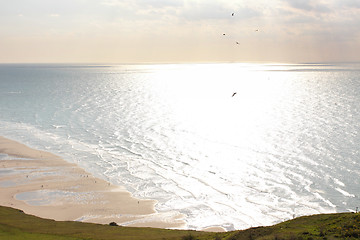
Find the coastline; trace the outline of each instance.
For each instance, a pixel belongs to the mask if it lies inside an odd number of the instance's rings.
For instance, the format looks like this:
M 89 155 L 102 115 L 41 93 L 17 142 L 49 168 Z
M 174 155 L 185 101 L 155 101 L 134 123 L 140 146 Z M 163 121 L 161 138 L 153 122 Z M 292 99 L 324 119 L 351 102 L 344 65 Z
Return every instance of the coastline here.
M 155 211 L 156 200 L 136 199 L 123 187 L 116 186 L 93 176 L 74 164 L 70 163 L 51 153 L 34 149 L 15 141 L 0 136 L 0 205 L 21 209 L 26 213 L 40 217 L 62 221 L 78 221 L 105 224 L 113 222 L 123 226 L 142 227 L 169 228 L 181 229 L 185 227 L 184 215 L 177 212 L 160 212 Z

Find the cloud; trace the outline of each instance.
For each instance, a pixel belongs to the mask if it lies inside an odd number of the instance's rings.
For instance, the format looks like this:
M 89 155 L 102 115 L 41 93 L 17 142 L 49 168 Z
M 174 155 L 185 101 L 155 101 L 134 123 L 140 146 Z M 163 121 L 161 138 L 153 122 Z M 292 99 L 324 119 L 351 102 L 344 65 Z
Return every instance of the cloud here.
M 205 2 L 191 2 L 186 5 L 184 9 L 180 12 L 180 16 L 185 19 L 190 20 L 196 20 L 194 21 L 201 20 L 231 20 L 233 21 L 241 19 L 248 19 L 256 17 L 263 14 L 252 8 L 245 6 L 238 7 L 234 8 L 219 1 L 207 1 Z M 232 13 L 235 13 L 234 17 L 231 16 Z
M 104 0 L 100 3 L 103 5 L 114 6 L 119 6 L 134 10 L 141 9 L 156 8 L 158 9 L 170 7 L 180 7 L 184 5 L 183 0 L 175 0 L 171 1 L 163 0 L 131 0 Z
M 135 2 L 137 6 L 145 7 L 160 8 L 176 7 L 180 7 L 184 6 L 184 1 L 182 0 L 174 0 L 170 1 L 166 0 L 136 0 L 132 2 Z
M 338 1 L 338 5 L 345 7 L 352 8 L 356 8 L 360 9 L 360 1 L 356 0 L 343 0 L 339 2 Z
M 251 1 L 239 0 L 65 0 L 61 1 L 49 0 L 13 0 L 0 2 L 0 34 L 5 37 L 16 37 L 19 41 L 25 39 L 49 37 L 49 42 L 63 38 L 68 45 L 81 39 L 94 44 L 103 43 L 102 48 L 112 47 L 120 49 L 132 49 L 132 52 L 141 55 L 137 48 L 141 46 L 156 50 L 167 49 L 169 55 L 186 54 L 186 48 L 190 57 L 193 53 L 191 49 L 203 48 L 206 53 L 211 55 L 214 49 L 223 49 L 218 52 L 226 52 L 228 48 L 233 52 L 233 44 L 235 40 L 242 43 L 237 48 L 256 49 L 262 46 L 267 49 L 273 48 L 275 52 L 280 52 L 283 45 L 291 45 L 288 49 L 290 55 L 298 49 L 305 49 L 315 53 L 324 43 L 333 46 L 352 46 L 359 43 L 360 39 L 358 28 L 360 24 L 360 0 L 273 0 L 255 0 Z M 254 33 L 254 29 L 259 29 L 259 33 Z M 226 38 L 221 37 L 226 31 Z M 89 48 L 90 53 L 94 48 Z M 249 54 L 253 51 L 248 50 Z M 234 11 L 235 15 L 231 16 Z
M 150 16 L 155 20 L 157 19 L 164 19 L 164 15 L 170 16 L 174 19 L 186 21 L 202 21 L 228 19 L 230 18 L 232 12 L 236 12 L 236 19 L 246 19 L 255 17 L 260 15 L 259 11 L 247 6 L 240 6 L 232 1 L 218 0 L 209 0 L 205 1 L 199 0 L 172 0 L 174 1 L 165 0 L 103 0 L 102 4 L 107 6 L 116 7 L 125 15 L 127 16 L 132 14 L 135 17 L 143 17 L 147 16 L 148 21 Z
M 187 20 L 196 20 L 194 21 L 202 20 L 217 19 L 221 19 L 228 18 L 230 15 L 230 10 L 225 7 L 218 2 L 214 1 L 201 2 L 193 1 L 188 1 L 186 5 L 179 11 L 179 16 L 184 19 Z
M 311 1 L 301 0 L 286 0 L 287 3 L 292 7 L 297 9 L 306 10 L 311 10 L 313 8 L 310 2 Z
M 326 13 L 331 11 L 331 8 L 329 7 L 329 3 L 321 2 L 322 1 L 303 0 L 283 0 L 284 2 L 288 4 L 291 8 L 304 11 L 322 13 Z

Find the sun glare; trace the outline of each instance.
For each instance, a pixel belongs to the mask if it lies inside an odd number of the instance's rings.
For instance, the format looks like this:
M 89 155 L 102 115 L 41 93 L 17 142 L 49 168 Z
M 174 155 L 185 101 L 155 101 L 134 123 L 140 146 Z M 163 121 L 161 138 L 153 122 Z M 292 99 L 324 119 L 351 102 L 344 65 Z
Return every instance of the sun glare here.
M 171 118 L 171 122 L 176 123 L 176 126 L 172 126 L 175 130 L 191 129 L 193 134 L 199 135 L 212 141 L 230 142 L 239 141 L 251 141 L 252 137 L 264 135 L 267 128 L 275 124 L 272 110 L 281 104 L 281 100 L 288 91 L 286 76 L 279 74 L 274 79 L 274 73 L 267 71 L 263 71 L 264 65 L 246 64 L 197 64 L 179 66 L 167 65 L 159 67 L 162 71 L 154 71 L 156 81 L 153 84 L 153 95 L 162 105 L 167 114 L 167 118 Z

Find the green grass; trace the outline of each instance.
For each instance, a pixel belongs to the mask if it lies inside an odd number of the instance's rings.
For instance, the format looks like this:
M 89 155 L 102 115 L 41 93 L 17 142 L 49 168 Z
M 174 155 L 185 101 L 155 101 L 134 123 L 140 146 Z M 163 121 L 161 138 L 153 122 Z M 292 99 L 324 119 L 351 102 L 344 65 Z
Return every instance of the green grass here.
M 15 209 L 6 207 L 0 207 L 0 239 L 13 240 L 36 240 L 120 240 L 124 239 L 129 240 L 175 239 L 182 240 L 247 240 L 251 239 L 268 240 L 280 240 L 284 239 L 297 240 L 326 239 L 330 240 L 335 239 L 356 239 L 360 238 L 360 214 L 349 213 L 329 214 L 324 214 L 302 217 L 275 225 L 274 226 L 253 228 L 241 231 L 237 231 L 222 233 L 209 233 L 197 231 L 169 230 L 165 229 L 122 227 L 87 223 L 73 222 L 63 222 L 44 219 L 29 215 Z
M 44 219 L 29 215 L 15 209 L 6 207 L 0 207 L 0 239 L 67 239 L 71 240 L 84 239 L 88 239 L 119 240 L 124 239 L 129 240 L 134 239 L 138 240 L 147 239 L 182 239 L 183 236 L 191 235 L 196 237 L 207 234 L 203 232 L 187 231 L 179 231 L 163 229 L 149 228 L 120 227 L 105 225 L 88 223 L 74 222 L 73 221 L 65 222 Z
M 254 228 L 242 231 L 239 231 L 230 237 L 229 240 L 255 239 L 264 240 L 305 240 L 326 239 L 330 240 L 335 239 L 356 239 L 360 238 L 360 214 L 350 213 L 338 213 L 336 214 L 323 214 L 301 217 L 272 226 L 268 227 L 264 227 Z

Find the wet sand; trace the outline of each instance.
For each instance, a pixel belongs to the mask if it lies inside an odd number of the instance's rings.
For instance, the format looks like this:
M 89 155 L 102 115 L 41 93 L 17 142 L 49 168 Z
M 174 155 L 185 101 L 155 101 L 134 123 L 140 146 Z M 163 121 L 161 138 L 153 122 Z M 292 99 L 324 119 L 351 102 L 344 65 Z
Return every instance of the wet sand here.
M 136 199 L 123 187 L 115 186 L 86 172 L 75 164 L 70 163 L 55 155 L 48 152 L 36 150 L 17 142 L 0 136 L 0 205 L 21 209 L 26 213 L 45 218 L 59 220 L 81 221 L 105 224 L 112 222 L 125 226 L 168 228 L 182 229 L 185 225 L 184 216 L 177 212 L 160 212 L 155 211 L 156 200 Z

